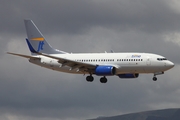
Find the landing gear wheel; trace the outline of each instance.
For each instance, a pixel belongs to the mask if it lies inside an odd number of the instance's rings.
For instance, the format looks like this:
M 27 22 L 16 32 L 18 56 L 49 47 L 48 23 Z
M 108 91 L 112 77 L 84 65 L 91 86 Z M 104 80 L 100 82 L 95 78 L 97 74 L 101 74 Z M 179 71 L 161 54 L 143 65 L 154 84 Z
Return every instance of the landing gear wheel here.
M 94 77 L 92 76 L 87 76 L 86 79 L 88 82 L 92 82 L 94 79 Z
M 157 81 L 157 77 L 154 76 L 153 79 L 153 81 Z
M 107 83 L 107 78 L 106 77 L 102 77 L 101 79 L 100 77 L 100 82 L 103 83 Z

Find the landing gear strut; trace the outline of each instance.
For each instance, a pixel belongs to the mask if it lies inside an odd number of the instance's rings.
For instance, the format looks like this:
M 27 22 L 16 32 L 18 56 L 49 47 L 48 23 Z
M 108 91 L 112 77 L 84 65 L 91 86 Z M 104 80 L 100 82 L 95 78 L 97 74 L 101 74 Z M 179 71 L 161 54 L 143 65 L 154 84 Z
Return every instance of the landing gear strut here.
M 165 73 L 163 72 L 156 72 L 158 73 L 154 73 L 153 81 L 157 81 L 157 79 L 156 75 L 160 75 Z
M 107 78 L 104 76 L 105 77 L 101 77 L 100 80 L 101 83 L 106 83 L 107 82 Z
M 89 76 L 87 76 L 86 79 L 88 82 L 92 82 L 94 79 L 95 78 L 91 75 Z

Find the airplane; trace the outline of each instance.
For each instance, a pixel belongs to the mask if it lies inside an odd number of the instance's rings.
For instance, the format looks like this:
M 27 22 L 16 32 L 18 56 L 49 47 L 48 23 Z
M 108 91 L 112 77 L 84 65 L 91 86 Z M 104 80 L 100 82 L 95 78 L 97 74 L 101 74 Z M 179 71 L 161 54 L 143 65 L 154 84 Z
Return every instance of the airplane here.
M 6 53 L 22 57 L 29 59 L 29 62 L 39 66 L 57 71 L 62 72 L 74 74 L 81 74 L 85 75 L 87 74 L 89 75 L 85 78 L 88 82 L 92 82 L 94 79 L 93 75 L 102 76 L 99 81 L 102 83 L 106 83 L 107 81 L 107 76 L 117 76 L 120 78 L 126 79 L 131 78 L 138 78 L 140 73 L 141 74 L 147 74 L 151 73 L 154 74 L 153 77 L 153 81 L 157 81 L 157 79 L 156 75 L 160 75 L 165 73 L 164 72 L 174 67 L 174 63 L 168 60 L 164 57 L 160 55 L 149 53 L 135 53 L 137 52 L 131 53 L 115 53 L 114 51 L 110 53 L 104 52 L 106 53 L 70 53 L 56 49 L 55 49 L 48 43 L 43 35 L 37 27 L 32 20 L 24 20 L 27 36 L 26 41 L 28 46 L 31 53 L 31 55 L 27 55 L 9 52 Z

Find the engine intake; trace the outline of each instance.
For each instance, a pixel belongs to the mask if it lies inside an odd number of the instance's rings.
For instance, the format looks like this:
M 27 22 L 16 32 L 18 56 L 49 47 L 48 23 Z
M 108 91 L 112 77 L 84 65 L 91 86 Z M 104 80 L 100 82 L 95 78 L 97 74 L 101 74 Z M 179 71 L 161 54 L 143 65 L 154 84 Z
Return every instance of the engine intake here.
M 134 73 L 136 74 L 120 74 L 118 75 L 120 79 L 121 78 L 138 78 L 139 77 L 139 73 Z
M 95 74 L 97 75 L 104 76 L 110 75 L 114 75 L 116 71 L 116 68 L 112 66 L 97 66 L 95 70 Z

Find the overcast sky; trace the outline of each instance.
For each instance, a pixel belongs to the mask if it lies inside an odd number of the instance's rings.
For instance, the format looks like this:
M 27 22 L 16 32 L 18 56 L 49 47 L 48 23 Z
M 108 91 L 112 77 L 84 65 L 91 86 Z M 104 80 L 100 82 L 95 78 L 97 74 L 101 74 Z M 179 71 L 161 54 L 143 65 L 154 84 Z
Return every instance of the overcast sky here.
M 180 80 L 179 76 L 180 66 L 180 2 L 176 0 L 88 0 L 27 0 L 29 1 L 19 0 L 13 1 L 9 0 L 2 0 L 0 6 L 0 79 L 0 119 L 5 120 L 75 120 L 93 118 L 100 116 L 109 116 L 127 113 L 159 109 L 180 107 Z M 29 63 L 27 59 L 5 54 L 8 51 L 26 54 L 30 54 L 25 41 L 26 35 L 23 19 L 32 19 L 44 35 L 49 43 L 54 47 L 61 50 L 74 53 L 81 52 L 101 52 L 113 50 L 116 52 L 144 52 L 160 54 L 175 63 L 176 66 L 172 69 L 159 76 L 157 82 L 152 81 L 153 74 L 141 75 L 136 79 L 127 80 L 118 78 L 117 76 L 109 77 L 107 84 L 102 84 L 98 81 L 100 77 L 95 77 L 95 81 L 91 83 L 85 81 L 86 76 L 80 75 L 73 75 L 49 70 Z

